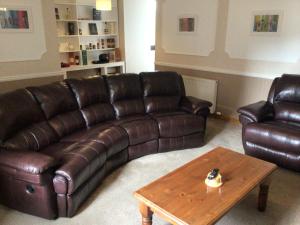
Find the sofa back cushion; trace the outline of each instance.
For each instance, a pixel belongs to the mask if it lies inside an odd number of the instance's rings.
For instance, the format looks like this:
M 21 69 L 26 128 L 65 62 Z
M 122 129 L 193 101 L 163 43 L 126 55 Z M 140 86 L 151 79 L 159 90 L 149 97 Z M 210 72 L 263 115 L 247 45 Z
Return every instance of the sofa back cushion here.
M 91 126 L 102 121 L 111 120 L 115 118 L 113 107 L 110 103 L 109 98 L 109 94 L 106 85 L 104 77 L 93 77 L 95 78 L 83 79 L 79 80 L 73 79 L 66 80 L 66 82 L 70 87 L 76 97 L 77 102 L 81 110 L 81 112 L 85 120 L 87 126 Z
M 144 91 L 144 99 L 145 109 L 147 113 L 164 112 L 173 111 L 178 109 L 181 98 L 185 93 L 184 85 L 183 84 L 182 77 L 175 72 L 148 72 L 146 73 L 141 73 L 140 75 L 142 80 Z
M 275 91 L 274 96 L 274 100 L 273 105 L 274 103 L 275 119 L 278 120 L 288 121 L 295 122 L 300 122 L 300 76 L 296 75 L 283 75 L 276 83 Z
M 27 88 L 35 97 L 42 109 L 51 126 L 56 132 L 60 138 L 61 138 L 75 131 L 85 127 L 85 122 L 82 116 L 75 98 L 72 92 L 64 82 L 57 82 L 55 83 L 38 87 L 33 87 Z
M 287 102 L 300 103 L 300 76 L 298 75 L 283 75 L 277 82 L 275 90 L 275 96 L 274 101 L 277 102 L 281 101 Z
M 278 120 L 292 122 L 296 122 L 300 123 L 300 104 L 296 103 L 284 102 L 276 102 L 274 103 L 275 119 Z
M 279 80 L 280 80 L 280 77 L 278 77 L 274 79 L 272 83 L 271 87 L 268 94 L 268 103 L 269 101 L 272 105 L 274 103 L 275 93 L 275 89 Z
M 141 83 L 139 75 L 133 74 L 125 74 L 118 76 L 111 76 L 107 78 L 107 81 L 110 94 L 110 100 L 113 105 L 117 118 L 121 118 L 127 116 L 141 114 L 145 114 L 143 100 L 143 95 Z
M 53 129 L 49 125 L 46 120 L 39 106 L 32 95 L 28 91 L 24 89 L 20 89 L 0 96 L 0 119 L 1 123 L 0 130 L 0 138 L 1 146 L 9 149 L 13 149 L 37 151 L 47 146 L 52 143 L 56 142 L 58 138 Z

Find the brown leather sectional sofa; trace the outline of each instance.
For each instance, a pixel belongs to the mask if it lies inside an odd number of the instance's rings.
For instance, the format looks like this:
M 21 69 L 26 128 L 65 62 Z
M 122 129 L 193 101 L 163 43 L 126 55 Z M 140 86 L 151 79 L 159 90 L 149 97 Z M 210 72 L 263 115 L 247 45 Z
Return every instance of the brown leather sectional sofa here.
M 49 219 L 60 217 L 72 217 L 83 202 L 98 185 L 101 180 L 114 169 L 130 160 L 149 154 L 202 146 L 206 125 L 206 120 L 211 103 L 186 96 L 181 76 L 172 72 L 152 72 L 154 73 L 129 74 L 117 76 L 101 77 L 80 80 L 70 79 L 63 82 L 18 90 L 0 96 L 0 140 L 1 144 L 0 159 L 0 202 L 9 207 L 31 214 Z
M 240 121 L 243 126 L 243 132 L 242 136 L 245 153 L 258 158 L 275 163 L 282 167 L 300 172 L 300 75 L 283 75 L 283 76 L 274 80 L 269 93 L 268 100 L 260 102 L 243 107 L 238 110 L 240 114 Z

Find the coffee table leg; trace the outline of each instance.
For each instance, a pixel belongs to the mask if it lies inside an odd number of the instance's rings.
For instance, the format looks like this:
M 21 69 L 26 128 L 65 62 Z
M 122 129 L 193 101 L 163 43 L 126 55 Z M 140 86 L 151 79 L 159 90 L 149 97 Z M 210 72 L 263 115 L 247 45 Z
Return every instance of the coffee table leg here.
M 268 197 L 269 187 L 271 181 L 272 180 L 268 179 L 266 180 L 260 184 L 259 188 L 258 203 L 258 209 L 260 212 L 264 212 L 266 210 Z
M 142 203 L 140 203 L 140 207 L 139 207 L 141 215 L 142 215 L 142 225 L 152 225 L 152 217 L 153 213 L 149 207 Z

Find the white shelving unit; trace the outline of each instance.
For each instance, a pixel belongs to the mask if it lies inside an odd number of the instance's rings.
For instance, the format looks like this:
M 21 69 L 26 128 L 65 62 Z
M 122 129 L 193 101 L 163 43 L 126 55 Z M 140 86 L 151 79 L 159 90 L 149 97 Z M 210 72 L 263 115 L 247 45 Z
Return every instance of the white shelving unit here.
M 112 11 L 101 11 L 101 20 L 95 20 L 93 17 L 93 10 L 95 7 L 96 0 L 55 0 L 55 11 L 57 16 L 56 20 L 57 26 L 57 35 L 59 43 L 59 53 L 61 62 L 66 63 L 70 63 L 69 59 L 75 56 L 79 58 L 79 65 L 73 65 L 61 69 L 65 72 L 67 78 L 68 73 L 76 70 L 97 69 L 101 69 L 101 74 L 109 74 L 111 68 L 111 71 L 117 71 L 117 73 L 125 73 L 125 64 L 123 61 L 115 62 L 115 51 L 119 46 L 118 23 L 118 17 L 117 0 L 112 1 Z M 108 54 L 110 59 L 110 63 L 100 64 L 93 64 L 93 61 L 99 61 L 99 55 L 104 53 Z M 97 28 L 97 34 L 91 33 L 90 24 Z M 87 64 L 85 64 L 82 54 L 86 49 L 87 55 Z M 69 25 L 73 26 L 74 33 L 69 33 Z

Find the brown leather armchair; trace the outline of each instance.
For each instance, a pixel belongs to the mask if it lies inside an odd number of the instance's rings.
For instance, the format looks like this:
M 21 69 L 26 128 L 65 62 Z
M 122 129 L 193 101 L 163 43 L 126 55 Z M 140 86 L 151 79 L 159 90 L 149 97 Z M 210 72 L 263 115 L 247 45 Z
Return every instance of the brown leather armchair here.
M 244 149 L 246 154 L 268 161 L 275 163 L 282 167 L 300 172 L 300 76 L 296 75 L 283 75 L 283 76 L 274 80 L 269 93 L 268 100 L 260 102 L 243 107 L 238 110 L 240 114 L 239 119 L 243 126 L 242 136 Z
M 78 80 L 73 79 L 38 87 L 31 87 L 0 95 L 0 202 L 12 208 L 28 213 L 49 219 L 53 219 L 57 217 L 72 217 L 87 197 L 112 170 L 131 160 L 145 155 L 154 153 L 202 146 L 204 141 L 206 118 L 209 113 L 210 102 L 184 96 L 185 92 L 181 76 L 173 72 L 156 72 L 152 73 L 132 74 Z

